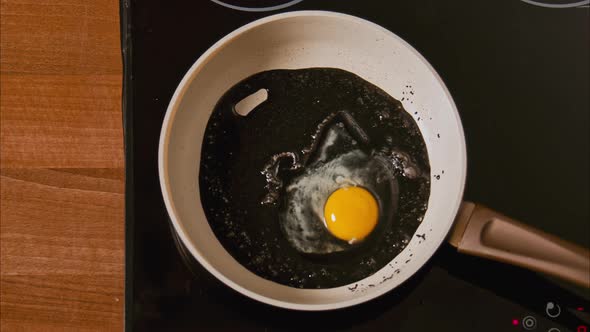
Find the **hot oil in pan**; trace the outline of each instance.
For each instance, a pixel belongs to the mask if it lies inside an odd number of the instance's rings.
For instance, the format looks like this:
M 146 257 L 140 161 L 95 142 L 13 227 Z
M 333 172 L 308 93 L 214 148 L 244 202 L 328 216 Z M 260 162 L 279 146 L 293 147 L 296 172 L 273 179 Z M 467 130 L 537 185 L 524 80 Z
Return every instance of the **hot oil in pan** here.
M 330 68 L 311 68 L 296 70 L 275 70 L 258 73 L 233 86 L 218 102 L 208 122 L 203 143 L 199 178 L 202 204 L 209 222 L 218 239 L 229 253 L 244 266 L 261 277 L 286 285 L 301 288 L 327 288 L 340 286 L 360 280 L 378 271 L 402 251 L 414 234 L 425 213 L 430 192 L 430 170 L 425 143 L 415 122 L 399 102 L 374 85 L 347 71 Z M 374 231 L 361 242 L 350 244 L 334 237 L 323 227 L 321 211 L 328 195 L 336 188 L 357 185 L 367 189 L 379 204 L 379 221 Z M 238 115 L 233 108 L 236 103 L 260 89 L 266 89 L 269 97 L 246 116 Z

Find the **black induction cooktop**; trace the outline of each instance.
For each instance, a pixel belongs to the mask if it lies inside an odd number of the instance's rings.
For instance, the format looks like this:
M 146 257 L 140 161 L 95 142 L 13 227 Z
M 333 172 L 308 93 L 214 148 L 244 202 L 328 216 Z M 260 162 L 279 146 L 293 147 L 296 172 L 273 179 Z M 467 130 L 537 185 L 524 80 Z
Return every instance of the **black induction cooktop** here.
M 297 0 L 293 1 L 267 0 L 195 0 L 189 1 L 121 0 L 121 24 L 124 67 L 124 117 L 126 160 L 126 330 L 131 331 L 197 331 L 204 330 L 270 331 L 333 330 L 370 331 L 521 331 L 535 323 L 534 331 L 585 331 L 584 326 L 590 326 L 588 293 L 521 269 L 456 253 L 450 246 L 444 245 L 418 274 L 395 290 L 373 301 L 349 309 L 314 313 L 283 310 L 255 302 L 229 289 L 193 261 L 171 232 L 158 181 L 157 158 L 160 129 L 167 105 L 179 81 L 197 58 L 219 39 L 236 28 L 261 17 L 291 10 L 330 10 L 359 16 L 385 27 L 410 43 L 431 63 L 446 83 L 458 107 L 466 133 L 468 153 L 468 173 L 465 198 L 485 204 L 536 227 L 586 247 L 590 246 L 589 176 L 589 76 L 589 9 L 586 1 L 541 1 L 521 0 L 473 1 Z

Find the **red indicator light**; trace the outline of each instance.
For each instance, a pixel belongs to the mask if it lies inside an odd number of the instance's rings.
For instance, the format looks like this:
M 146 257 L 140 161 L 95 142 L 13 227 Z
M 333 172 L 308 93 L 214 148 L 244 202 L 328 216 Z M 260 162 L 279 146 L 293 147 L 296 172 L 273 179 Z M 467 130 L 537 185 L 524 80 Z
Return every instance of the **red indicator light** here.
M 512 325 L 517 326 L 519 325 L 519 321 L 517 319 L 513 319 L 512 321 Z
M 587 326 L 578 326 L 577 328 L 577 332 L 587 332 L 588 330 L 587 331 Z
M 582 307 L 578 307 L 577 310 L 580 311 L 584 311 L 584 308 Z

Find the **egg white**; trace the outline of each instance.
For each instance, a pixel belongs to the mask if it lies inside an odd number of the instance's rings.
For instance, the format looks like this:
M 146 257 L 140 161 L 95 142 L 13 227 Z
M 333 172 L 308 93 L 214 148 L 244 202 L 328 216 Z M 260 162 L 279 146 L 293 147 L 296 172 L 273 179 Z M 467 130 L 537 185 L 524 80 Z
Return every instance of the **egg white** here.
M 372 192 L 380 203 L 379 193 L 390 186 L 380 182 L 392 180 L 393 175 L 380 159 L 358 148 L 342 151 L 334 152 L 333 147 L 350 146 L 358 146 L 342 127 L 336 127 L 329 130 L 319 147 L 317 159 L 305 168 L 304 172 L 290 182 L 285 189 L 285 197 L 280 216 L 281 228 L 290 244 L 300 252 L 312 254 L 325 254 L 344 251 L 350 249 L 353 245 L 333 237 L 325 227 L 324 212 L 324 206 L 329 196 L 339 188 L 350 186 L 360 186 Z

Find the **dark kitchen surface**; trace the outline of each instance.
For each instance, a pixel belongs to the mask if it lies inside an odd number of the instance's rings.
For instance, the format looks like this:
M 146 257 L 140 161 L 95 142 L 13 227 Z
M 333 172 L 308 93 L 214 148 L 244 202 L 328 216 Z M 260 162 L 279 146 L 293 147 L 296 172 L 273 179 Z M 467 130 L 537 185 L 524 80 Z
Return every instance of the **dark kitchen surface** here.
M 537 320 L 536 331 L 547 331 L 554 327 L 562 331 L 576 331 L 579 325 L 589 325 L 590 304 L 579 291 L 571 292 L 536 274 L 516 268 L 458 254 L 446 244 L 420 272 L 401 287 L 374 301 L 350 309 L 320 313 L 307 313 L 282 310 L 258 303 L 232 291 L 192 261 L 186 264 L 176 247 L 160 192 L 157 170 L 157 154 L 160 129 L 167 105 L 177 85 L 188 69 L 207 48 L 232 30 L 259 18 L 284 11 L 310 9 L 336 11 L 360 16 L 383 26 L 409 42 L 431 63 L 446 83 L 459 109 L 467 137 L 468 174 L 465 198 L 485 204 L 536 227 L 584 246 L 590 246 L 589 185 L 589 28 L 589 8 L 552 9 L 528 4 L 519 0 L 446 2 L 433 0 L 399 2 L 374 0 L 354 1 L 319 1 L 305 0 L 285 9 L 262 12 L 248 12 L 231 9 L 207 0 L 169 2 L 124 0 L 121 4 L 125 75 L 124 107 L 127 166 L 127 243 L 126 326 L 128 331 L 175 331 L 220 330 L 260 331 L 317 329 L 365 331 L 522 331 L 521 319 L 530 315 Z M 552 320 L 545 312 L 548 300 L 562 306 L 562 315 Z M 287 1 L 235 1 L 231 3 L 270 5 Z

